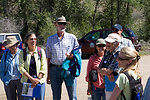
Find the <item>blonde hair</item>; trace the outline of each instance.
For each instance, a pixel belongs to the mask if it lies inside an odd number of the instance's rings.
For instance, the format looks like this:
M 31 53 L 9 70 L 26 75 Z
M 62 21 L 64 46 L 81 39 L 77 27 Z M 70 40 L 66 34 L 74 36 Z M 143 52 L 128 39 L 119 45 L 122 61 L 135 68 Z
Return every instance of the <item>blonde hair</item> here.
M 140 57 L 138 52 L 134 49 L 131 47 L 123 47 L 120 52 L 121 53 L 124 55 L 124 59 L 132 60 L 132 62 L 128 65 L 126 67 L 123 71 L 124 72 L 131 70 L 135 72 L 134 73 L 138 75 L 138 77 L 141 77 L 140 73 L 138 67 L 139 69 L 139 61 Z

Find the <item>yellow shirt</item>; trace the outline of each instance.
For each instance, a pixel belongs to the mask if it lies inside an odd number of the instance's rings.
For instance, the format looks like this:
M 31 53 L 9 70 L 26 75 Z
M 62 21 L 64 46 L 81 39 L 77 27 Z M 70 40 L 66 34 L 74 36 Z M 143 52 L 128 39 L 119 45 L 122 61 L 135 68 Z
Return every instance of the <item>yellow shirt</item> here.
M 43 76 L 40 80 L 40 82 L 41 84 L 45 82 L 46 81 L 47 71 L 47 62 L 45 52 L 41 47 L 41 60 L 37 58 L 39 58 L 38 55 L 37 46 L 34 52 L 34 56 L 36 64 L 36 68 L 37 76 L 38 76 L 40 72 L 41 74 L 42 72 Z M 20 72 L 22 75 L 21 82 L 24 83 L 22 82 L 27 82 L 28 78 L 22 74 L 25 72 L 28 72 L 29 74 L 29 68 L 30 64 L 31 54 L 29 52 L 28 47 L 26 51 L 27 53 L 26 60 L 24 63 L 23 54 L 23 49 L 20 53 L 19 58 L 19 64 Z

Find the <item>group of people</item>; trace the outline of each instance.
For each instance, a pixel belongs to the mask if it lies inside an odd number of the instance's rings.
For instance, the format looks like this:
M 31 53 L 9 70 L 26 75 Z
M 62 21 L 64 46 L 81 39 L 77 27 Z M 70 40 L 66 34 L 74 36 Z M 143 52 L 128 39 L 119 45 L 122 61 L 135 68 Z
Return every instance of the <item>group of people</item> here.
M 138 69 L 139 65 L 138 63 L 140 58 L 139 54 L 138 53 L 135 49 L 132 43 L 129 39 L 123 38 L 122 34 L 123 30 L 121 25 L 119 24 L 115 24 L 112 29 L 112 33 L 108 35 L 108 37 L 104 39 L 101 39 L 101 38 L 97 40 L 95 50 L 95 54 L 90 57 L 87 67 L 86 82 L 87 80 L 88 84 L 87 94 L 91 94 L 92 98 L 92 100 L 131 100 L 131 92 L 130 85 L 128 77 L 123 73 L 126 72 L 131 76 L 133 76 L 135 80 L 140 79 L 141 77 Z M 97 80 L 96 82 L 91 81 L 90 73 L 96 69 L 98 74 Z
M 66 26 L 68 23 L 64 16 L 58 17 L 54 23 L 56 27 L 57 31 L 57 33 L 49 37 L 48 38 L 46 46 L 46 54 L 43 48 L 37 47 L 37 38 L 35 33 L 31 32 L 27 33 L 25 37 L 25 47 L 22 51 L 18 48 L 19 42 L 14 36 L 7 37 L 7 39 L 3 41 L 3 44 L 7 49 L 3 55 L 1 59 L 0 70 L 0 77 L 4 84 L 5 91 L 7 99 L 8 100 L 33 100 L 34 97 L 32 97 L 22 96 L 22 92 L 23 84 L 24 82 L 33 84 L 30 87 L 34 88 L 39 84 L 41 85 L 40 94 L 40 98 L 34 98 L 37 100 L 44 100 L 45 94 L 45 83 L 51 84 L 52 91 L 53 95 L 53 100 L 60 100 L 61 98 L 61 89 L 63 81 L 65 81 L 69 97 L 69 100 L 77 100 L 76 91 L 76 76 L 81 73 L 80 72 L 81 63 L 81 59 L 79 59 L 81 55 L 81 51 L 76 37 L 72 34 L 66 32 Z M 65 60 L 68 64 L 72 64 L 74 68 L 71 69 L 70 75 L 64 77 L 61 75 L 64 71 L 63 66 L 62 66 Z M 78 52 L 74 50 L 78 48 L 79 48 Z M 69 82 L 68 82 L 67 78 L 70 78 Z M 74 72 L 77 70 L 78 69 L 78 72 Z M 68 69 L 70 70 L 70 65 Z M 76 70 L 75 67 L 78 67 Z M 70 79 L 72 83 L 70 83 Z
M 22 96 L 22 88 L 24 82 L 33 84 L 31 86 L 33 89 L 37 84 L 41 84 L 40 97 L 35 100 L 44 100 L 45 94 L 45 85 L 47 80 L 47 84 L 51 84 L 52 92 L 53 96 L 53 100 L 61 100 L 61 89 L 63 81 L 64 81 L 68 92 L 69 100 L 77 100 L 76 91 L 77 81 L 76 76 L 78 76 L 75 71 L 78 71 L 78 74 L 80 74 L 80 70 L 79 65 L 81 68 L 81 62 L 79 58 L 73 51 L 77 48 L 79 48 L 79 45 L 76 36 L 72 34 L 66 32 L 66 26 L 68 23 L 63 15 L 62 17 L 58 17 L 54 23 L 56 27 L 57 33 L 49 37 L 48 38 L 46 46 L 46 54 L 43 48 L 37 47 L 37 38 L 35 33 L 29 32 L 25 37 L 25 48 L 22 50 L 18 49 L 19 42 L 16 38 L 11 36 L 6 39 L 2 44 L 8 49 L 4 53 L 1 59 L 0 70 L 0 77 L 4 84 L 4 88 L 7 96 L 7 100 L 33 100 L 33 97 L 28 97 Z M 88 84 L 87 94 L 92 94 L 92 100 L 114 100 L 118 99 L 122 100 L 121 92 L 125 93 L 126 100 L 130 100 L 131 96 L 129 86 L 129 81 L 126 75 L 120 72 L 127 72 L 131 75 L 136 79 L 140 78 L 140 74 L 138 70 L 138 66 L 139 56 L 138 52 L 135 50 L 133 45 L 131 41 L 122 37 L 121 33 L 123 32 L 122 26 L 118 24 L 113 26 L 113 33 L 109 34 L 106 39 L 98 39 L 96 43 L 95 54 L 90 57 L 87 67 L 87 71 L 86 80 Z M 92 70 L 96 70 L 98 74 L 97 79 L 94 83 L 90 79 L 89 74 Z M 68 74 L 65 74 L 64 67 L 65 66 L 64 62 L 70 63 L 68 64 L 70 72 L 65 72 Z M 79 49 L 77 53 L 81 56 L 81 50 Z M 72 64 L 73 61 L 78 61 L 78 63 Z M 71 70 L 70 65 L 73 65 L 72 68 Z

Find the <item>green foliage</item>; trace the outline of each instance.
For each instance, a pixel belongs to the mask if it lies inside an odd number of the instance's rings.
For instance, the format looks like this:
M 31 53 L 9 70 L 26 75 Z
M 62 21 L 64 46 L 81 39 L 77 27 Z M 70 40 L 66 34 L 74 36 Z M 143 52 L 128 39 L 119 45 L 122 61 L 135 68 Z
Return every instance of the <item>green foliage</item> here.
M 150 1 L 148 0 L 142 0 L 140 1 L 142 6 L 142 7 L 144 10 L 144 12 L 145 20 L 143 25 L 141 29 L 140 27 L 140 30 L 141 34 L 139 34 L 140 39 L 144 39 L 142 40 L 147 41 L 150 39 L 150 6 L 149 8 L 150 4 Z
M 148 0 L 1 0 L 0 3 L 0 19 L 4 19 L 5 18 L 9 19 L 13 19 L 20 28 L 19 31 L 20 32 L 23 39 L 24 39 L 25 34 L 31 31 L 35 32 L 40 41 L 41 42 L 37 42 L 42 45 L 45 44 L 48 37 L 49 36 L 56 33 L 56 30 L 53 21 L 55 21 L 57 17 L 62 16 L 62 15 L 66 17 L 67 21 L 71 22 L 67 25 L 67 32 L 74 34 L 79 38 L 81 37 L 90 31 L 102 28 L 110 28 L 116 23 L 120 23 L 122 26 L 132 28 L 134 27 L 134 25 L 138 28 L 134 28 L 140 37 L 144 39 L 144 40 L 148 40 L 150 35 L 149 26 L 150 28 L 150 12 L 149 14 L 150 9 L 149 7 L 150 1 Z M 145 22 L 145 26 L 142 28 L 137 24 L 139 23 L 133 23 L 137 21 L 138 20 L 133 17 L 133 10 L 135 9 L 144 9 L 145 18 L 146 18 Z M 137 30 L 139 29 L 143 29 L 141 30 Z

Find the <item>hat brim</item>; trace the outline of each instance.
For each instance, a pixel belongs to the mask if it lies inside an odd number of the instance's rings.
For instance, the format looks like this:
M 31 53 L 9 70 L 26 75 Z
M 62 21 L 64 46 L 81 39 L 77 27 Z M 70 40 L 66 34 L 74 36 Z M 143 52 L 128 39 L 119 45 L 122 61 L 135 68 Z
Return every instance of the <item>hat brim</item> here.
M 96 45 L 106 45 L 106 43 L 96 43 Z
M 115 40 L 110 38 L 106 38 L 105 41 L 110 43 L 114 43 L 115 41 Z
M 63 21 L 54 21 L 53 23 L 55 24 L 59 22 L 60 22 L 64 23 L 69 24 L 69 22 Z
M 118 27 L 114 26 L 112 29 L 112 30 L 115 29 L 120 30 Z
M 8 48 L 20 42 L 18 41 L 13 42 L 14 43 L 8 44 L 7 43 L 4 45 L 6 48 Z M 7 41 L 6 41 L 7 42 Z

